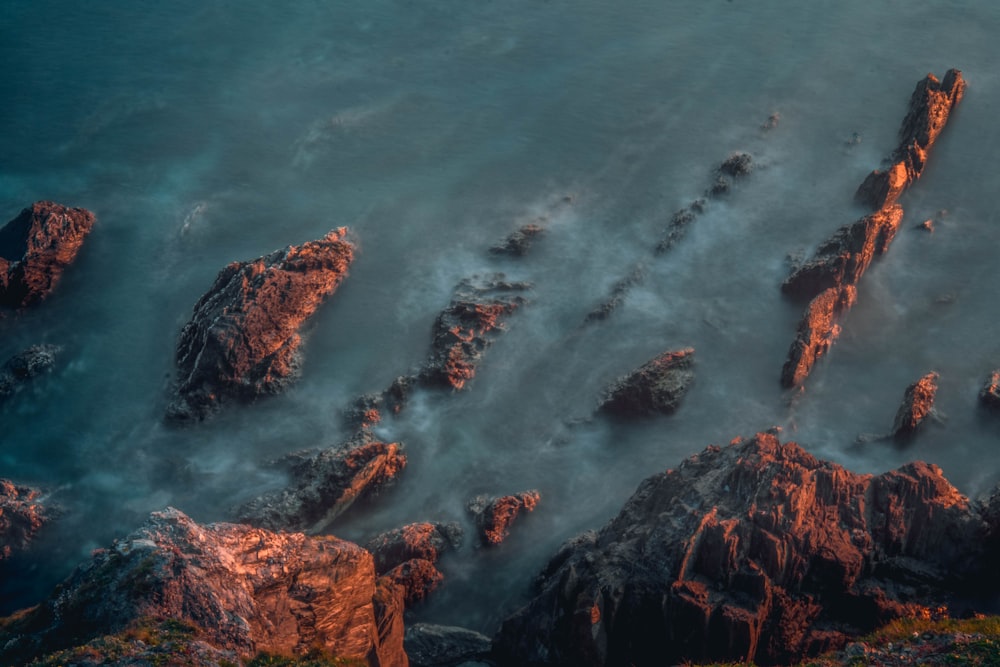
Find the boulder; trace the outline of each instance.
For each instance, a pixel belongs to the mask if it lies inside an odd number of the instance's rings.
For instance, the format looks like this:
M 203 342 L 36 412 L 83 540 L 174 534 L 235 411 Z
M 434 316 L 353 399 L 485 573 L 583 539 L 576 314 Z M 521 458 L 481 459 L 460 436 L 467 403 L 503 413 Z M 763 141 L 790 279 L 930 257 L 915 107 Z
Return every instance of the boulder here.
M 808 376 L 816 362 L 825 354 L 839 335 L 840 328 L 836 321 L 837 317 L 851 307 L 856 299 L 856 290 L 854 286 L 849 285 L 842 287 L 831 287 L 823 291 L 810 302 L 797 329 L 796 337 L 790 347 L 781 375 L 782 386 L 790 388 L 801 385 Z
M 341 228 L 332 231 L 320 240 L 289 247 L 251 261 L 234 262 L 221 271 L 212 286 L 195 306 L 192 318 L 182 329 L 176 355 L 177 376 L 173 399 L 168 409 L 168 418 L 181 421 L 202 419 L 217 410 L 226 397 L 248 401 L 262 395 L 280 392 L 297 374 L 300 361 L 301 326 L 341 283 L 353 258 L 354 246 L 347 238 L 347 229 Z
M 505 240 L 498 244 L 491 247 L 490 252 L 495 255 L 522 256 L 526 254 L 535 240 L 544 233 L 544 228 L 534 222 L 523 226 L 509 235 Z
M 322 450 L 300 452 L 288 456 L 278 462 L 279 467 L 284 468 L 289 476 L 289 485 L 255 498 L 233 511 L 237 521 L 274 530 L 301 530 L 311 533 L 321 531 L 356 502 L 375 495 L 394 482 L 407 463 L 401 443 L 383 443 L 367 432 L 363 432 L 343 444 Z
M 532 511 L 540 499 L 540 493 L 534 489 L 517 494 L 494 497 L 483 495 L 477 496 L 468 502 L 467 509 L 474 518 L 481 543 L 486 546 L 495 546 L 504 541 L 509 534 L 510 528 L 521 510 Z
M 380 575 L 411 559 L 421 559 L 436 562 L 442 553 L 458 549 L 461 545 L 463 534 L 461 526 L 456 522 L 444 523 L 432 522 L 410 524 L 379 534 L 367 542 L 364 546 L 373 555 L 376 570 Z
M 995 410 L 1000 410 L 1000 370 L 994 370 L 991 374 L 980 391 L 979 396 L 981 404 L 988 408 Z
M 693 361 L 694 353 L 693 347 L 679 350 L 666 352 L 656 357 L 628 375 L 617 380 L 606 392 L 599 409 L 610 414 L 626 417 L 674 413 L 694 379 Z
M 201 526 L 174 508 L 153 513 L 142 528 L 108 548 L 97 550 L 89 561 L 79 566 L 45 603 L 4 621 L 0 636 L 0 663 L 21 664 L 42 652 L 82 644 L 97 636 L 123 631 L 137 619 L 171 619 L 197 629 L 202 640 L 215 647 L 247 657 L 263 652 L 285 655 L 304 655 L 318 647 L 336 656 L 364 660 L 373 665 L 406 666 L 401 624 L 391 617 L 380 616 L 376 607 L 377 582 L 371 555 L 359 546 L 333 537 L 310 538 L 300 533 L 275 533 L 242 525 L 220 523 Z M 396 628 L 391 634 L 380 634 L 380 628 Z
M 72 263 L 96 220 L 94 213 L 82 208 L 71 208 L 48 201 L 40 201 L 25 209 L 0 230 L 0 305 L 15 308 L 25 307 L 41 301 L 55 289 L 65 269 Z
M 489 655 L 491 648 L 491 641 L 489 637 L 462 627 L 437 625 L 417 622 L 406 629 L 404 640 L 404 646 L 412 667 L 454 667 L 470 661 L 481 660 Z
M 906 442 L 912 439 L 925 419 L 932 415 L 937 386 L 938 373 L 932 372 L 925 375 L 906 388 L 903 400 L 896 414 L 892 430 L 892 437 L 898 442 Z
M 26 549 L 40 529 L 52 518 L 53 510 L 45 505 L 42 492 L 34 488 L 17 484 L 7 479 L 0 479 L 0 562 L 6 559 L 16 552 Z
M 586 533 L 566 543 L 539 576 L 536 597 L 504 621 L 494 640 L 494 652 L 503 665 L 657 665 L 712 661 L 748 661 L 763 665 L 788 664 L 845 644 L 850 637 L 862 635 L 895 618 L 923 614 L 949 600 L 949 594 L 973 583 L 984 560 L 980 545 L 987 526 L 977 508 L 945 480 L 939 468 L 918 461 L 878 476 L 856 474 L 812 456 L 793 442 L 782 443 L 771 433 L 709 449 L 686 460 L 680 467 L 645 479 L 617 516 L 598 532 Z
M 23 351 L 6 361 L 0 371 L 0 399 L 8 397 L 17 391 L 23 383 L 47 371 L 54 365 L 56 356 L 62 350 L 59 346 L 43 344 L 33 346 Z

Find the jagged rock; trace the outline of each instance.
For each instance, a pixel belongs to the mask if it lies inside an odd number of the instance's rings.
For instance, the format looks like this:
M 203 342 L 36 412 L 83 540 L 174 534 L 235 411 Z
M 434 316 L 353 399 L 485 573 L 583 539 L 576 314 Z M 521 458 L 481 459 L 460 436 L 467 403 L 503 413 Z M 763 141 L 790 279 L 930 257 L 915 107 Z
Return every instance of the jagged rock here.
M 474 518 L 482 545 L 493 546 L 500 544 L 509 534 L 510 527 L 521 510 L 532 511 L 540 500 L 540 493 L 534 489 L 517 494 L 490 498 L 484 495 L 477 496 L 468 502 L 467 509 Z
M 33 346 L 21 352 L 8 360 L 0 370 L 0 400 L 14 394 L 21 384 L 47 371 L 54 365 L 56 355 L 62 350 L 59 346 L 43 344 Z
M 47 201 L 40 201 L 25 209 L 0 230 L 0 305 L 16 308 L 32 305 L 48 296 L 57 285 L 65 269 L 72 263 L 96 220 L 94 213 L 82 208 L 71 208 Z
M 365 660 L 370 664 L 406 666 L 401 623 L 376 612 L 377 583 L 371 555 L 359 546 L 331 537 L 311 538 L 299 533 L 278 533 L 236 524 L 199 525 L 176 509 L 154 512 L 142 528 L 107 549 L 98 550 L 40 605 L 4 622 L 0 638 L 0 662 L 17 665 L 42 652 L 82 644 L 96 636 L 118 632 L 140 618 L 171 619 L 187 623 L 199 629 L 202 639 L 213 646 L 247 657 L 262 652 L 301 656 L 317 646 L 341 657 Z M 395 632 L 380 634 L 380 628 L 396 628 Z
M 793 442 L 782 444 L 772 434 L 759 434 L 751 440 L 737 441 L 725 448 L 710 447 L 673 469 L 646 479 L 616 517 L 597 533 L 587 533 L 565 544 L 539 576 L 537 597 L 503 622 L 493 644 L 502 665 L 656 665 L 722 660 L 784 665 L 835 647 L 892 619 L 922 613 L 948 599 L 948 592 L 977 581 L 982 559 L 981 538 L 987 526 L 974 506 L 944 479 L 939 468 L 918 461 L 878 476 L 856 474 L 810 455 Z
M 484 659 L 491 651 L 491 640 L 483 634 L 459 627 L 417 623 L 406 628 L 404 640 L 404 647 L 409 658 L 411 667 L 454 667 L 466 662 Z
M 463 535 L 462 527 L 457 522 L 441 523 L 424 522 L 411 524 L 381 533 L 367 542 L 364 547 L 373 554 L 376 570 L 380 575 L 411 559 L 421 559 L 436 562 L 442 553 L 457 549 L 461 546 Z
M 782 291 L 799 298 L 811 299 L 826 289 L 843 285 L 856 285 L 876 255 L 884 254 L 899 228 L 903 215 L 903 209 L 898 205 L 891 205 L 840 229 L 817 249 L 812 259 L 797 268 L 782 284 Z
M 345 423 L 348 428 L 370 428 L 381 421 L 385 412 L 394 415 L 399 414 L 405 406 L 417 382 L 417 378 L 413 376 L 399 376 L 393 382 L 390 387 L 381 393 L 374 393 L 366 394 L 356 399 L 352 405 L 345 411 Z
M 403 591 L 403 606 L 408 607 L 423 600 L 436 589 L 444 577 L 432 561 L 420 558 L 415 558 L 399 564 L 388 571 L 381 579 L 386 580 Z
M 856 299 L 856 290 L 854 286 L 848 285 L 841 288 L 831 287 L 822 292 L 810 302 L 798 327 L 795 339 L 790 347 L 781 375 L 782 386 L 790 388 L 801 385 L 808 376 L 818 359 L 824 355 L 839 335 L 840 328 L 835 319 L 851 307 Z
M 502 242 L 489 248 L 492 254 L 514 256 L 522 256 L 527 253 L 536 238 L 543 234 L 544 228 L 537 224 L 531 223 L 523 226 L 511 234 Z
M 7 559 L 15 552 L 27 548 L 37 533 L 52 517 L 53 510 L 44 504 L 42 492 L 37 489 L 17 484 L 7 479 L 0 479 L 0 561 Z
M 746 153 L 737 153 L 726 159 L 719 167 L 719 172 L 737 178 L 746 176 L 753 172 L 753 163 L 752 156 Z
M 913 438 L 918 428 L 932 412 L 937 388 L 937 380 L 939 376 L 935 371 L 923 376 L 916 382 L 908 386 L 904 394 L 903 400 L 897 412 L 892 429 L 892 437 L 899 442 L 904 442 Z
M 175 420 L 202 419 L 218 409 L 225 396 L 245 400 L 281 391 L 297 374 L 299 365 L 300 327 L 341 283 L 353 258 L 354 246 L 347 239 L 347 229 L 341 228 L 332 231 L 322 239 L 283 249 L 251 261 L 232 263 L 220 272 L 212 286 L 195 306 L 192 318 L 182 329 L 176 355 L 177 377 L 173 400 L 168 409 L 168 417 Z
M 484 280 L 466 279 L 460 283 L 449 306 L 440 313 L 434 324 L 431 357 L 420 374 L 420 380 L 429 385 L 461 390 L 474 375 L 484 352 L 504 325 L 504 319 L 525 302 L 521 293 L 531 287 L 527 282 L 507 282 L 500 273 Z
M 1000 410 L 1000 370 L 993 371 L 980 391 L 979 396 L 980 402 L 987 407 L 996 410 Z
M 683 236 L 686 231 L 687 226 L 691 224 L 699 214 L 704 213 L 705 199 L 697 199 L 688 206 L 675 212 L 667 226 L 660 241 L 655 250 L 656 254 L 661 254 L 672 248 Z
M 302 530 L 312 533 L 322 530 L 357 501 L 373 496 L 392 483 L 406 465 L 406 458 L 401 443 L 386 443 L 375 440 L 369 433 L 363 432 L 347 442 L 337 446 L 317 451 L 302 452 L 290 455 L 279 462 L 288 472 L 290 483 L 287 487 L 257 497 L 233 511 L 237 521 L 274 530 Z
M 888 160 L 892 166 L 885 170 L 876 170 L 869 175 L 858 189 L 855 196 L 858 201 L 876 210 L 892 204 L 905 189 L 920 177 L 926 164 L 927 154 L 946 124 L 951 113 L 963 97 L 967 84 L 958 69 L 949 69 L 942 82 L 930 73 L 918 83 L 910 100 L 908 112 L 902 123 L 899 133 L 900 144 Z
M 641 264 L 632 269 L 632 271 L 613 285 L 609 296 L 604 302 L 588 313 L 583 322 L 588 323 L 606 319 L 621 305 L 627 292 L 634 286 L 642 282 L 645 273 L 644 268 Z
M 693 363 L 694 351 L 693 347 L 679 350 L 666 352 L 654 358 L 630 374 L 619 379 L 608 389 L 599 410 L 620 416 L 645 416 L 659 413 L 670 414 L 676 410 L 694 379 Z

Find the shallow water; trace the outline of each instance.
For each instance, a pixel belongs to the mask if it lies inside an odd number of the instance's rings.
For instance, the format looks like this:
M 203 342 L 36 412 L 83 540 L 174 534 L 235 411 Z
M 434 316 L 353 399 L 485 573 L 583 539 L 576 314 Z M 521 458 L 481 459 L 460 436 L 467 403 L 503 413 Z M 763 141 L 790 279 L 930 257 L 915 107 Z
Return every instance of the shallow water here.
M 282 482 L 260 462 L 290 451 L 340 442 L 340 412 L 357 394 L 380 390 L 426 358 L 433 319 L 465 276 L 499 271 L 534 284 L 527 305 L 512 316 L 465 393 L 421 395 L 379 434 L 405 442 L 410 463 L 395 489 L 337 521 L 331 531 L 354 541 L 412 520 L 466 520 L 463 503 L 477 493 L 504 494 L 538 487 L 543 501 L 498 550 L 463 549 L 442 563 L 447 582 L 410 619 L 461 624 L 488 632 L 523 599 L 532 578 L 561 541 L 612 516 L 642 479 L 705 447 L 776 425 L 813 452 L 864 472 L 880 472 L 917 458 L 937 463 L 964 493 L 980 494 L 1000 480 L 996 446 L 1000 423 L 977 408 L 976 391 L 1000 358 L 995 322 L 998 172 L 991 167 L 1000 136 L 994 118 L 1000 95 L 993 59 L 1000 9 L 991 3 L 823 3 L 518 1 L 499 3 L 376 1 L 361 3 L 180 2 L 83 5 L 7 0 L 1 25 L 0 208 L 7 220 L 39 198 L 92 209 L 100 221 L 56 293 L 36 309 L 0 320 L 0 357 L 42 341 L 65 346 L 56 370 L 1 406 L 0 475 L 44 486 L 66 511 L 41 537 L 35 550 L 1 569 L 4 611 L 36 601 L 94 548 L 135 529 L 149 512 L 172 504 L 201 521 L 224 520 L 231 505 Z M 175 431 L 162 424 L 176 338 L 193 305 L 225 264 L 312 239 L 346 224 L 361 242 L 350 277 L 308 325 L 303 376 L 287 394 L 246 406 L 233 405 L 204 425 Z M 950 66 L 963 69 L 970 90 L 933 151 L 923 178 L 903 198 L 905 221 L 888 254 L 869 268 L 839 340 L 794 402 L 777 382 L 801 310 L 778 290 L 791 254 L 807 253 L 834 230 L 863 214 L 850 203 L 854 188 L 891 150 L 913 86 L 928 70 L 942 76 Z M 629 424 L 590 418 L 606 384 L 668 348 L 696 347 L 697 379 L 678 414 Z M 673 212 L 702 195 L 717 165 L 735 150 L 752 152 L 758 168 L 727 196 L 713 201 L 675 248 L 659 258 L 651 253 Z M 941 374 L 938 406 L 948 419 L 929 426 L 907 449 L 855 438 L 888 430 L 906 385 L 933 369 Z M 520 225 L 540 218 L 548 232 L 522 260 L 493 257 L 486 250 Z M 638 265 L 644 275 L 610 319 L 581 327 L 586 314 Z M 914 227 L 929 217 L 937 220 L 933 235 Z M 781 117 L 774 130 L 760 127 L 774 113 Z

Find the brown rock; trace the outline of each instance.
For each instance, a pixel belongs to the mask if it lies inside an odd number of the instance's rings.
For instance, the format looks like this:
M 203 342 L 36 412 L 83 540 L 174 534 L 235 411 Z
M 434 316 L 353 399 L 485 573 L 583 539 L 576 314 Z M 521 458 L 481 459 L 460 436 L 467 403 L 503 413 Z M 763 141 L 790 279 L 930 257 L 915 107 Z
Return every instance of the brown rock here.
M 408 401 L 417 382 L 417 378 L 413 376 L 399 376 L 393 382 L 388 389 L 380 393 L 371 393 L 359 396 L 345 412 L 345 425 L 349 428 L 357 428 L 366 429 L 380 422 L 386 415 L 391 416 L 398 415 L 403 409 Z
M 937 388 L 938 373 L 932 372 L 925 375 L 916 382 L 908 386 L 904 394 L 903 400 L 896 414 L 892 431 L 892 437 L 899 442 L 906 442 L 914 437 L 918 428 L 932 412 Z
M 460 548 L 462 540 L 462 528 L 457 522 L 445 523 L 424 522 L 411 524 L 379 534 L 364 545 L 374 558 L 376 570 L 380 575 L 409 560 L 421 559 L 436 563 L 442 553 Z
M 666 352 L 656 357 L 628 375 L 619 379 L 609 388 L 600 406 L 600 410 L 620 416 L 645 416 L 659 413 L 670 414 L 676 410 L 694 379 L 693 362 L 694 348 L 687 348 L 679 350 Z
M 297 374 L 299 362 L 300 326 L 341 283 L 353 258 L 354 246 L 346 239 L 347 229 L 341 228 L 330 232 L 323 239 L 285 248 L 252 261 L 232 263 L 220 272 L 213 285 L 195 306 L 192 318 L 181 332 L 176 361 L 178 374 L 174 399 L 168 409 L 168 417 L 177 420 L 202 419 L 217 409 L 226 397 L 248 400 L 281 391 Z
M 40 201 L 25 209 L 0 230 L 0 305 L 17 308 L 28 306 L 44 299 L 56 286 L 66 268 L 72 263 L 96 220 L 94 214 L 84 208 L 70 208 L 52 202 Z
M 474 517 L 482 544 L 488 546 L 494 546 L 500 544 L 509 534 L 510 527 L 522 509 L 529 512 L 533 510 L 540 499 L 539 491 L 532 490 L 516 494 L 491 498 L 483 495 L 478 496 L 469 501 L 467 508 Z
M 436 589 L 444 577 L 430 560 L 415 558 L 404 562 L 392 568 L 381 578 L 387 580 L 403 591 L 403 603 L 406 608 L 423 600 Z
M 0 561 L 8 559 L 14 552 L 26 549 L 37 533 L 52 517 L 52 510 L 43 504 L 42 492 L 37 489 L 16 484 L 8 479 L 0 479 Z
M 781 380 L 782 385 L 789 388 L 801 385 L 808 376 L 818 359 L 824 355 L 839 335 L 840 328 L 836 321 L 837 317 L 851 307 L 856 299 L 856 290 L 851 284 L 841 288 L 831 287 L 822 292 L 810 302 L 798 327 L 795 339 L 790 347 L 786 361 L 782 369 Z
M 712 661 L 752 661 L 762 665 L 793 663 L 823 650 L 843 646 L 849 637 L 863 634 L 895 618 L 923 613 L 972 581 L 963 579 L 978 568 L 985 522 L 968 500 L 946 481 L 937 467 L 918 462 L 879 476 L 859 475 L 812 456 L 793 443 L 781 444 L 774 435 L 762 434 L 725 448 L 711 447 L 685 461 L 679 468 L 647 478 L 617 516 L 597 533 L 586 533 L 563 546 L 539 577 L 537 597 L 505 621 L 493 643 L 502 664 L 599 665 L 656 665 Z

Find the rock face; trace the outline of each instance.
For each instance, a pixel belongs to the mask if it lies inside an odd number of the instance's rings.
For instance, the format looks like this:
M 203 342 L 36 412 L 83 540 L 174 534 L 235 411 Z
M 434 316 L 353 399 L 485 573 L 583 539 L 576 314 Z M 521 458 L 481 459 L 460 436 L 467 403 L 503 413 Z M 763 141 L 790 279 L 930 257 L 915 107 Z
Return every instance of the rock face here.
M 54 345 L 36 345 L 25 350 L 8 360 L 0 370 L 0 399 L 8 397 L 17 391 L 23 383 L 49 370 L 55 363 L 56 356 L 62 348 Z
M 256 498 L 234 511 L 237 521 L 274 530 L 301 530 L 312 533 L 322 530 L 355 502 L 376 494 L 392 483 L 406 465 L 406 458 L 399 443 L 383 443 L 364 431 L 349 442 L 323 450 L 293 454 L 278 462 L 288 471 L 290 483 L 287 487 Z
M 927 417 L 931 415 L 937 390 L 938 373 L 932 372 L 923 376 L 916 382 L 908 386 L 904 394 L 903 400 L 897 412 L 892 429 L 892 437 L 898 442 L 907 442 L 915 436 L 917 430 Z
M 0 305 L 16 308 L 28 306 L 44 299 L 56 286 L 66 268 L 72 263 L 96 220 L 94 214 L 84 208 L 71 208 L 42 200 L 27 208 L 0 230 Z
M 786 664 L 835 647 L 896 617 L 928 612 L 926 606 L 940 604 L 961 576 L 975 576 L 985 521 L 964 497 L 944 479 L 939 468 L 918 462 L 878 476 L 859 475 L 813 457 L 792 442 L 781 444 L 773 434 L 759 434 L 749 441 L 737 441 L 725 448 L 711 447 L 685 461 L 679 468 L 645 479 L 617 517 L 598 532 L 587 533 L 565 544 L 539 577 L 538 596 L 504 622 L 493 644 L 504 665 L 663 665 L 685 661 L 744 660 L 763 664 Z
M 856 299 L 856 289 L 849 285 L 842 288 L 832 287 L 823 291 L 811 301 L 800 323 L 794 340 L 789 350 L 781 375 L 782 386 L 790 388 L 802 384 L 808 376 L 816 362 L 825 354 L 839 335 L 840 328 L 836 321 L 837 317 L 851 307 Z
M 365 547 L 374 556 L 376 572 L 403 590 L 404 604 L 409 606 L 422 600 L 437 587 L 444 577 L 437 569 L 436 564 L 441 554 L 460 547 L 462 539 L 462 528 L 457 522 L 447 524 L 435 523 L 414 523 L 380 534 L 368 542 Z
M 474 518 L 481 543 L 487 546 L 494 546 L 500 544 L 509 534 L 510 528 L 521 510 L 532 511 L 540 500 L 540 494 L 535 489 L 521 493 L 491 498 L 487 496 L 478 496 L 469 501 L 467 508 Z
M 910 100 L 908 112 L 902 123 L 899 133 L 900 144 L 889 158 L 891 166 L 884 170 L 874 170 L 864 181 L 855 195 L 857 200 L 876 211 L 892 204 L 904 190 L 920 177 L 925 166 L 928 153 L 949 119 L 951 113 L 963 97 L 967 84 L 958 69 L 949 69 L 942 82 L 931 73 L 918 83 Z
M 234 524 L 199 526 L 181 512 L 171 508 L 152 514 L 146 525 L 109 549 L 97 550 L 90 561 L 80 566 L 47 601 L 5 625 L 0 661 L 10 665 L 45 651 L 81 644 L 98 635 L 119 632 L 138 618 L 171 619 L 197 627 L 206 643 L 245 657 L 263 651 L 281 654 L 304 654 L 316 646 L 336 655 L 366 660 L 371 665 L 406 666 L 402 632 L 380 637 L 379 626 L 402 627 L 376 612 L 376 579 L 371 555 L 358 546 L 332 537 L 310 538 L 302 534 L 276 533 Z
M 630 374 L 618 380 L 608 389 L 600 407 L 602 411 L 621 416 L 644 416 L 658 413 L 669 414 L 675 411 L 694 379 L 693 361 L 694 351 L 693 347 L 679 350 L 666 352 L 651 360 Z
M 347 239 L 347 229 L 341 228 L 330 232 L 322 239 L 283 249 L 251 261 L 232 263 L 220 272 L 212 286 L 195 306 L 193 316 L 182 330 L 176 356 L 177 376 L 174 399 L 168 409 L 168 417 L 175 420 L 202 419 L 216 410 L 225 397 L 247 400 L 281 391 L 297 373 L 299 359 L 300 327 L 341 283 L 353 258 L 354 247 Z
M 404 646 L 412 667 L 450 667 L 485 658 L 491 650 L 491 640 L 484 635 L 461 627 L 417 623 L 407 628 L 404 640 Z
M 15 552 L 25 549 L 45 523 L 51 518 L 52 511 L 42 503 L 42 493 L 37 489 L 16 484 L 8 479 L 0 479 L 0 561 L 7 559 Z

